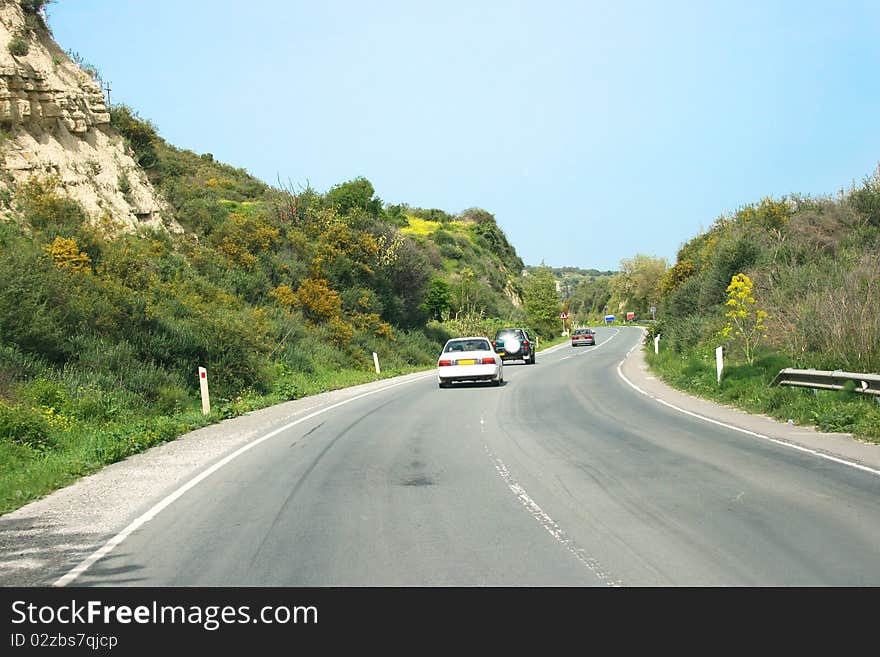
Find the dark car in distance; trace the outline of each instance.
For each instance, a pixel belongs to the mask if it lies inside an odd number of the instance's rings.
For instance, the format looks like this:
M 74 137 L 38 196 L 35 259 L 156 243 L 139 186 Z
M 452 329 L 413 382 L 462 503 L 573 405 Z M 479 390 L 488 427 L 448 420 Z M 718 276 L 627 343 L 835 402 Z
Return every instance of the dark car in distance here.
M 525 328 L 502 328 L 497 331 L 491 344 L 503 361 L 514 360 L 522 360 L 527 364 L 536 364 L 535 356 L 536 342 Z
M 584 346 L 592 346 L 596 344 L 595 333 L 591 328 L 577 328 L 571 332 L 571 345 L 574 347 L 583 345 Z

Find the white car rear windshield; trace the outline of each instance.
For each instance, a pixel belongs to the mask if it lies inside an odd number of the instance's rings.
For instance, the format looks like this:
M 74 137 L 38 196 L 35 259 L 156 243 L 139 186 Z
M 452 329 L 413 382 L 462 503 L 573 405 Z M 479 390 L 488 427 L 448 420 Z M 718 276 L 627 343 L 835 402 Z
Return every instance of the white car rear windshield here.
M 451 352 L 474 351 L 492 351 L 492 348 L 487 340 L 461 340 L 448 343 L 444 351 L 447 353 Z

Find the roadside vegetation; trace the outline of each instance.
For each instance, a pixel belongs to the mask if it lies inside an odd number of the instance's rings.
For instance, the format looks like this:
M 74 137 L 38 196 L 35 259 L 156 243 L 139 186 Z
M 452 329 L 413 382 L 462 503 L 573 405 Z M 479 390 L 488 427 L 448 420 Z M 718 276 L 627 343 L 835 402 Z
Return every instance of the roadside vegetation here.
M 783 422 L 792 420 L 794 424 L 813 426 L 822 431 L 851 433 L 862 440 L 880 443 L 880 406 L 873 400 L 851 390 L 838 391 L 814 390 L 786 387 L 770 387 L 770 383 L 781 369 L 792 366 L 790 358 L 766 351 L 751 364 L 740 361 L 726 362 L 721 382 L 717 384 L 714 353 L 709 354 L 709 350 L 692 350 L 684 354 L 662 348 L 655 356 L 652 345 L 646 355 L 649 365 L 667 383 L 682 390 L 754 413 L 766 415 Z
M 648 325 L 651 337 L 661 334 L 660 354 L 655 356 L 651 340 L 646 345 L 649 363 L 665 381 L 684 390 L 797 424 L 814 425 L 824 431 L 850 432 L 862 439 L 880 442 L 880 407 L 873 398 L 853 392 L 768 387 L 782 367 L 880 373 L 880 169 L 832 199 L 789 196 L 777 199 L 767 198 L 719 218 L 708 230 L 683 244 L 672 267 L 656 267 L 646 258 L 635 268 L 625 266 L 609 283 L 608 305 L 644 310 L 646 303 L 657 307 L 657 323 Z M 714 350 L 720 345 L 725 347 L 725 368 L 720 384 L 716 380 Z
M 105 465 L 208 423 L 276 403 L 376 379 L 371 353 L 378 353 L 383 377 L 434 367 L 441 345 L 450 337 L 466 334 L 492 335 L 501 325 L 533 326 L 522 297 L 536 285 L 522 276 L 523 264 L 491 213 L 475 207 L 458 213 L 383 203 L 365 177 L 346 181 L 321 194 L 312 188 L 272 187 L 241 170 L 165 143 L 152 124 L 121 104 L 111 108 L 111 123 L 167 202 L 184 235 L 144 228 L 133 234 L 120 232 L 109 215 L 95 221 L 64 193 L 61 181 L 51 177 L 34 178 L 14 191 L 11 220 L 0 223 L 0 512 L 6 512 Z M 201 415 L 196 371 L 200 365 L 208 369 L 213 415 Z M 531 309 L 544 314 L 559 312 L 559 299 L 554 296 L 551 309 Z

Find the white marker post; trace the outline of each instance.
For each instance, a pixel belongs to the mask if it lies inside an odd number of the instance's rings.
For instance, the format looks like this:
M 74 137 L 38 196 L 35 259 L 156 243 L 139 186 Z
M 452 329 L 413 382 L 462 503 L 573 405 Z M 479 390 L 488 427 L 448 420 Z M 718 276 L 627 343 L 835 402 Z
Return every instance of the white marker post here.
M 716 362 L 717 378 L 717 382 L 720 383 L 721 375 L 724 367 L 723 360 L 723 346 L 716 347 Z
M 380 367 L 377 352 L 372 352 L 375 368 L 376 374 L 380 374 Z
M 659 346 L 660 336 L 659 334 L 654 337 L 654 348 L 655 354 L 659 354 Z
M 198 367 L 202 405 L 202 410 L 204 415 L 210 415 L 210 404 L 206 369 L 203 367 Z

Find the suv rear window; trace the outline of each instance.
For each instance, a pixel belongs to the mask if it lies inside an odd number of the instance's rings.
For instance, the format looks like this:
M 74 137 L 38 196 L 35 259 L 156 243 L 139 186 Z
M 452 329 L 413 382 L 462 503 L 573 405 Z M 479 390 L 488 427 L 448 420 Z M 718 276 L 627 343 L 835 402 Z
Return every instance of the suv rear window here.
M 518 338 L 522 338 L 522 331 L 518 329 L 506 329 L 497 331 L 495 338 L 497 340 L 512 336 Z

